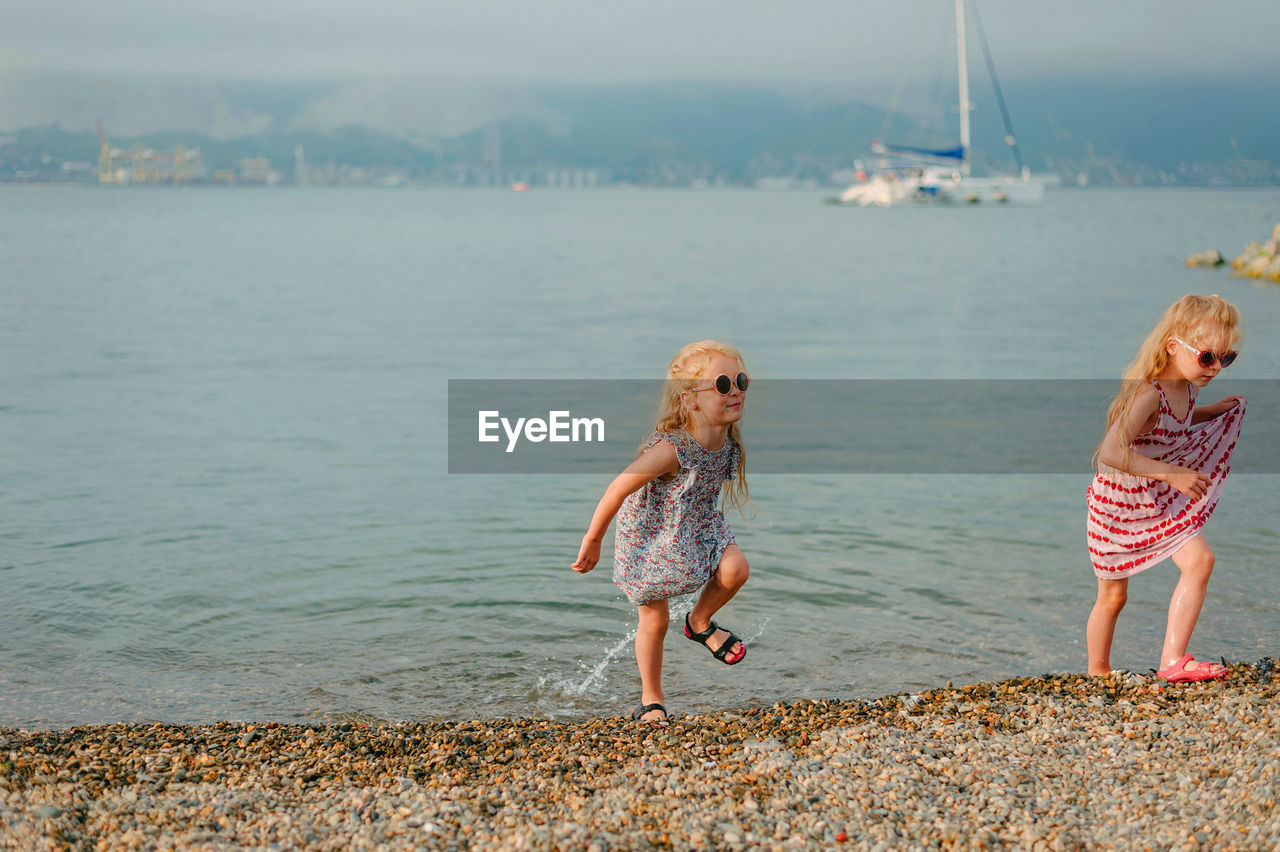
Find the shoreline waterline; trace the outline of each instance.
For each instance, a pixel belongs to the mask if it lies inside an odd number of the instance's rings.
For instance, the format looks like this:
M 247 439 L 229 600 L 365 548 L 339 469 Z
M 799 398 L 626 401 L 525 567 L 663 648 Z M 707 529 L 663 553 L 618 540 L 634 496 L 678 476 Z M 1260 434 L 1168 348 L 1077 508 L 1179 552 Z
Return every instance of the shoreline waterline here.
M 787 849 L 840 845 L 852 848 L 1120 848 L 1141 844 L 1251 849 L 1280 846 L 1275 800 L 1280 776 L 1273 731 L 1280 729 L 1280 679 L 1268 657 L 1255 664 L 1233 663 L 1230 679 L 1200 684 L 1167 684 L 1149 675 L 1118 672 L 1106 677 L 1054 674 L 849 701 L 816 700 L 675 718 L 667 729 L 619 717 L 567 723 L 530 718 L 373 724 L 216 723 L 207 725 L 119 724 L 33 732 L 0 730 L 0 848 L 52 848 L 110 839 L 114 846 L 366 848 L 501 849 L 746 848 Z

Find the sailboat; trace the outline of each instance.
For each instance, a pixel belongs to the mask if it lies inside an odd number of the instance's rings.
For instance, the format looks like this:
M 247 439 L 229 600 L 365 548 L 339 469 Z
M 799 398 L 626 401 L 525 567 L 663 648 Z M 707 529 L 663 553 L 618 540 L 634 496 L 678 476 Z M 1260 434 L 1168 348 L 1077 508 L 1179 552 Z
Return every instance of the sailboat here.
M 898 159 L 881 161 L 881 171 L 847 188 L 833 202 L 859 206 L 893 206 L 912 203 L 931 202 L 1040 204 L 1044 199 L 1045 180 L 1033 176 L 1021 158 L 984 36 L 982 40 L 987 63 L 1006 129 L 1006 141 L 1012 151 L 1019 170 L 1016 176 L 971 177 L 970 112 L 965 24 L 965 0 L 955 0 L 955 25 L 957 49 L 960 138 L 958 146 L 937 149 L 892 145 L 873 140 L 872 149 L 875 154 Z

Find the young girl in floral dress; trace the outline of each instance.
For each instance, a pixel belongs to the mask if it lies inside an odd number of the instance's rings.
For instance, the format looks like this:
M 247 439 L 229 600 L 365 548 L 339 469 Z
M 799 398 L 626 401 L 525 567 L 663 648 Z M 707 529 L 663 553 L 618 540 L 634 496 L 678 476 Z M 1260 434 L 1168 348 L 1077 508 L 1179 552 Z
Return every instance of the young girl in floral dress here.
M 741 509 L 748 495 L 745 479 L 745 457 L 739 429 L 749 381 L 740 353 L 728 344 L 706 340 L 683 347 L 670 362 L 654 433 L 641 445 L 636 460 L 613 481 L 598 504 L 572 569 L 585 574 L 598 564 L 604 533 L 617 515 L 613 580 L 640 612 L 635 644 L 642 685 L 641 700 L 632 717 L 664 726 L 668 723 L 661 681 L 664 640 L 669 621 L 668 599 L 702 590 L 693 609 L 684 619 L 685 636 L 706 646 L 718 660 L 733 666 L 747 655 L 743 641 L 711 620 L 748 579 L 749 567 L 719 506 L 723 489 L 726 503 Z

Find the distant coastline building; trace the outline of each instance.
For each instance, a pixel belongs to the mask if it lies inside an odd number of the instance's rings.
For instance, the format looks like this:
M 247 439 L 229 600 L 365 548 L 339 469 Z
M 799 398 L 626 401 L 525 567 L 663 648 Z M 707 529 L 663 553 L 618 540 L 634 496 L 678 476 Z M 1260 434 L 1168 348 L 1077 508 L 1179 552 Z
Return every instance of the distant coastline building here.
M 139 141 L 130 149 L 122 149 L 108 142 L 100 119 L 96 124 L 100 153 L 98 171 L 98 183 L 120 185 L 154 183 L 191 183 L 204 181 L 207 175 L 199 148 L 187 149 L 180 143 L 169 151 L 159 152 L 144 147 Z
M 607 185 L 612 181 L 612 174 L 604 169 L 537 166 L 514 168 L 491 168 L 481 165 L 452 164 L 438 173 L 450 182 L 458 185 L 484 187 L 507 188 L 516 183 L 542 187 L 586 189 Z
M 546 170 L 543 174 L 543 183 L 550 187 L 573 188 L 595 188 L 609 181 L 609 174 L 605 170 L 592 168 L 558 168 Z
M 501 130 L 497 124 L 490 124 L 485 127 L 482 134 L 482 163 L 485 168 L 496 171 L 501 170 Z
M 294 151 L 295 160 L 294 177 L 294 183 L 298 186 L 307 186 L 309 183 L 309 175 L 304 153 L 304 147 L 300 144 L 295 146 Z
M 270 159 L 263 157 L 242 158 L 237 163 L 237 182 L 244 184 L 259 184 L 264 185 L 277 183 L 280 175 L 272 170 Z

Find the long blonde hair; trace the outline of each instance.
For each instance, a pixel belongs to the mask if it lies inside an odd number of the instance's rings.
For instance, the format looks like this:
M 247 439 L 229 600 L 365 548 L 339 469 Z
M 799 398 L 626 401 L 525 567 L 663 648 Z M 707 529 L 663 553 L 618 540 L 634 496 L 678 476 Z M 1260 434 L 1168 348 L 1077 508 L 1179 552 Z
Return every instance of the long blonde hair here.
M 691 420 L 691 414 L 680 396 L 697 385 L 711 358 L 716 355 L 723 355 L 734 359 L 742 370 L 746 369 L 740 352 L 732 345 L 709 340 L 687 344 L 671 359 L 657 409 L 653 431 L 665 433 L 687 428 Z M 735 474 L 724 490 L 724 503 L 742 512 L 749 499 L 749 491 L 745 476 L 745 452 L 739 420 L 729 426 L 728 437 L 740 447 Z M 650 438 L 645 440 L 637 452 L 637 456 L 648 446 Z
M 1229 334 L 1228 348 L 1234 348 L 1241 337 L 1239 310 L 1216 294 L 1208 296 L 1189 294 L 1172 304 L 1143 342 L 1136 356 L 1124 373 L 1121 389 L 1110 405 L 1107 417 L 1107 428 L 1120 421 L 1119 444 L 1127 460 L 1135 435 L 1128 434 L 1124 424 L 1137 396 L 1147 384 L 1165 371 L 1170 360 L 1167 344 L 1170 337 L 1180 337 L 1192 344 L 1203 331 Z M 1094 453 L 1094 463 L 1096 467 L 1102 443 Z

